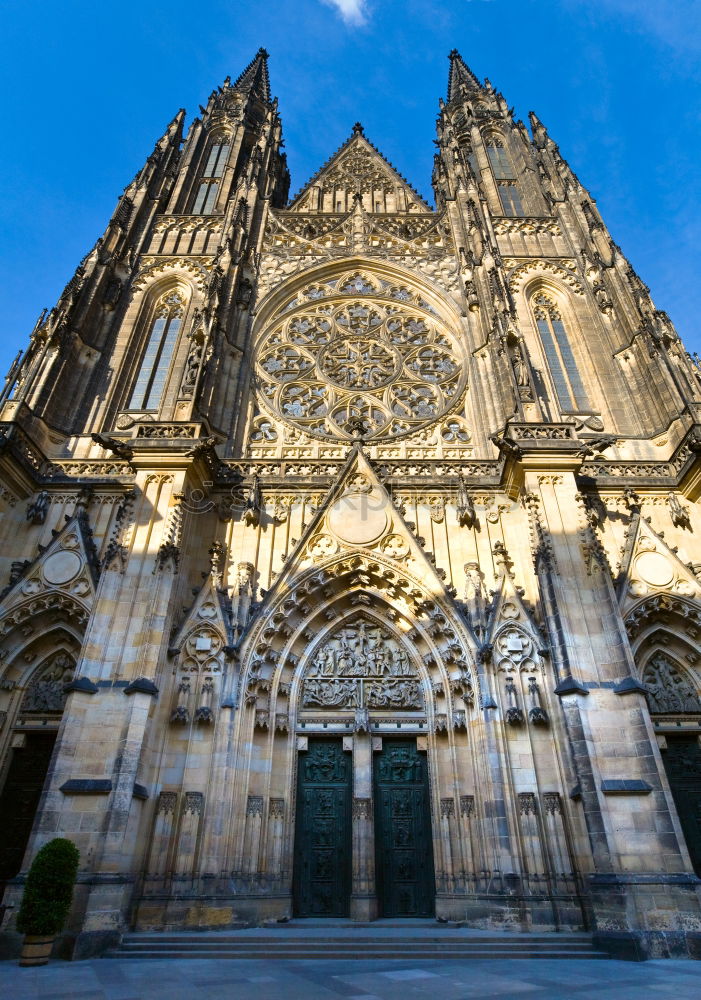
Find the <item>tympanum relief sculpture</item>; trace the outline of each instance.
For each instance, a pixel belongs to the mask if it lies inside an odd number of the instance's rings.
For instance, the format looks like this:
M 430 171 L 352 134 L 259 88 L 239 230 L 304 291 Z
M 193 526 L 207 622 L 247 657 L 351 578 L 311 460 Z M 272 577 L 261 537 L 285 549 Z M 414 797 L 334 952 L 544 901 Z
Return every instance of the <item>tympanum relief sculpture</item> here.
M 302 705 L 306 708 L 417 710 L 424 707 L 417 673 L 399 640 L 377 624 L 361 619 L 345 625 L 324 641 L 317 649 L 308 668 L 303 686 Z
M 689 682 L 685 674 L 676 667 L 674 663 L 661 653 L 657 653 L 648 663 L 644 672 L 643 680 L 647 688 L 647 699 L 651 713 L 671 714 L 680 713 L 698 713 L 701 709 L 701 701 L 697 692 Z

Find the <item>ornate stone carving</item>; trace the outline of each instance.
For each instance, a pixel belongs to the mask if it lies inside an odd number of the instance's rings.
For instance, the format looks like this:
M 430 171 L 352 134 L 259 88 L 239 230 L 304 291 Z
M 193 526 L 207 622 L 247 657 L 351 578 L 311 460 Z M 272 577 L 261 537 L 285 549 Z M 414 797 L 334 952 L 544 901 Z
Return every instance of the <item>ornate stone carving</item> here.
M 66 697 L 62 686 L 72 680 L 75 667 L 75 662 L 66 652 L 60 652 L 50 659 L 48 664 L 43 665 L 27 689 L 20 708 L 20 714 L 34 713 L 41 714 L 62 712 L 65 704 Z
M 264 803 L 263 796 L 253 795 L 249 795 L 247 801 L 246 814 L 249 816 L 262 816 Z
M 26 518 L 29 523 L 36 525 L 40 525 L 45 523 L 47 513 L 50 500 L 49 493 L 43 489 L 36 496 L 33 501 L 28 504 L 26 512 Z
M 159 795 L 157 810 L 158 813 L 169 814 L 174 813 L 177 802 L 177 793 L 173 791 L 161 791 Z
M 284 819 L 285 807 L 285 798 L 271 797 L 269 801 L 269 816 L 271 819 L 275 818 Z
M 562 806 L 560 794 L 557 792 L 544 792 L 542 796 L 543 804 L 543 808 L 546 815 L 554 815 L 561 814 L 562 810 Z
M 537 810 L 536 795 L 532 792 L 524 792 L 518 794 L 519 811 L 521 815 L 535 815 Z
M 189 677 L 183 677 L 180 682 L 177 689 L 177 703 L 170 717 L 170 722 L 176 724 L 185 725 L 189 723 L 190 719 L 190 714 L 188 706 L 191 688 Z
M 423 707 L 423 700 L 416 671 L 399 639 L 372 620 L 360 617 L 340 628 L 318 647 L 305 676 L 302 701 L 304 707 L 360 709 L 419 709 Z
M 183 670 L 195 673 L 202 673 L 206 671 L 217 672 L 221 671 L 221 654 L 223 650 L 224 640 L 217 630 L 209 625 L 201 625 L 187 636 L 184 644 L 182 666 Z M 212 613 L 216 614 L 216 609 L 212 605 Z
M 548 721 L 548 717 L 546 711 L 542 708 L 540 691 L 535 677 L 532 676 L 528 678 L 528 692 L 530 703 L 528 715 L 530 722 L 537 725 L 547 725 Z
M 524 719 L 522 708 L 518 704 L 518 697 L 516 687 L 512 677 L 508 676 L 505 684 L 505 688 L 508 704 L 505 713 L 506 722 L 511 725 L 519 725 L 523 723 Z
M 663 714 L 692 713 L 701 713 L 701 701 L 698 693 L 691 684 L 683 671 L 662 653 L 657 653 L 649 661 L 644 671 L 643 681 L 647 689 L 647 700 L 651 712 Z
M 691 531 L 692 529 L 688 508 L 682 505 L 678 497 L 675 493 L 670 492 L 667 496 L 667 503 L 669 507 L 672 522 L 675 526 L 685 528 Z
M 509 625 L 500 631 L 494 643 L 495 657 L 498 669 L 504 671 L 531 671 L 536 670 L 534 645 L 532 639 L 523 629 Z
M 183 810 L 184 815 L 190 814 L 198 816 L 201 816 L 203 807 L 203 793 L 199 792 L 185 792 L 185 800 Z
M 460 795 L 460 815 L 469 819 L 474 814 L 475 802 L 474 795 Z
M 441 812 L 441 817 L 447 819 L 453 818 L 455 815 L 455 802 L 454 798 L 442 798 L 440 802 Z
M 368 798 L 353 798 L 352 809 L 353 818 L 371 820 L 372 818 L 372 799 Z
M 395 300 L 390 308 L 380 297 L 348 300 L 345 284 L 338 288 L 319 286 L 312 303 L 294 304 L 293 311 L 274 322 L 259 346 L 256 369 L 261 407 L 313 438 L 342 440 L 354 436 L 397 439 L 435 422 L 455 405 L 464 391 L 466 366 L 461 346 L 435 315 Z M 352 280 L 364 287 L 365 278 L 358 273 Z

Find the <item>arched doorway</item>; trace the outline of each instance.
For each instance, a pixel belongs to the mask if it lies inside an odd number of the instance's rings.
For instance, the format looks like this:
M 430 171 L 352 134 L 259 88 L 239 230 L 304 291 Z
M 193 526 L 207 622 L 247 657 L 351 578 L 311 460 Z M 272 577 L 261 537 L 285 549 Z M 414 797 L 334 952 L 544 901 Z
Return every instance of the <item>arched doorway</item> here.
M 701 701 L 694 679 L 668 651 L 657 648 L 649 657 L 643 669 L 643 679 L 648 691 L 647 698 L 653 722 L 661 737 L 662 757 L 694 870 L 701 876 L 701 745 L 699 741 L 698 728 L 701 717 Z
M 663 593 L 648 597 L 634 605 L 626 615 L 626 627 L 640 676 L 647 690 L 646 698 L 673 797 L 692 864 L 697 875 L 701 875 L 701 746 L 698 741 L 701 730 L 701 648 L 697 642 L 701 630 L 701 609 L 696 602 L 682 596 Z
M 357 896 L 358 870 L 365 868 L 368 894 L 374 898 L 378 915 L 397 917 L 432 916 L 435 900 L 431 806 L 425 735 L 420 751 L 416 732 L 426 732 L 426 694 L 413 649 L 396 626 L 377 613 L 377 608 L 348 611 L 313 643 L 300 677 L 298 725 L 309 732 L 299 751 L 294 872 L 294 909 L 297 916 L 349 916 L 355 872 Z M 387 736 L 390 726 L 397 735 Z
M 67 647 L 60 647 L 44 657 L 30 675 L 24 689 L 18 687 L 15 703 L 17 707 L 12 721 L 0 795 L 0 814 L 3 818 L 0 828 L 0 885 L 3 889 L 7 880 L 17 875 L 20 870 L 47 775 L 65 704 L 64 685 L 72 679 L 76 664 L 75 651 Z M 32 660 L 31 651 L 23 655 Z

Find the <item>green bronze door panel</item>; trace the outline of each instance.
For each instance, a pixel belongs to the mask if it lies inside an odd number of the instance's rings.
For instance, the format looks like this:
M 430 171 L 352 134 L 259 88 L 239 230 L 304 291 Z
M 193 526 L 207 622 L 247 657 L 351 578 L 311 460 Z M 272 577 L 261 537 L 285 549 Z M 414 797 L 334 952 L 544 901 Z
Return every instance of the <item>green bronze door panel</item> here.
M 433 915 L 435 890 L 427 767 L 426 756 L 417 751 L 415 740 L 385 740 L 382 752 L 374 755 L 376 866 L 377 889 L 383 917 L 406 916 L 420 917 Z
M 678 737 L 674 736 L 667 736 L 667 749 L 662 755 L 692 864 L 697 875 L 701 876 L 701 748 L 695 735 Z
M 309 750 L 299 755 L 294 891 L 296 916 L 348 917 L 351 885 L 351 813 L 352 757 L 342 749 L 342 740 L 309 740 Z

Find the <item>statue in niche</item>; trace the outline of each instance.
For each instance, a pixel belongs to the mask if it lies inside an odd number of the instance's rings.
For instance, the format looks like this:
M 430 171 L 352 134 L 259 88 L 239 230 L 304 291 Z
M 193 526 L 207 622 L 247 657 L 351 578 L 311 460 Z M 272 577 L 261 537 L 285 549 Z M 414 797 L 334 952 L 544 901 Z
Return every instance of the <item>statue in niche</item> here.
M 308 669 L 303 689 L 303 706 L 310 707 L 399 709 L 423 709 L 423 700 L 417 674 L 399 640 L 379 625 L 366 619 L 360 619 L 339 629 L 319 647 Z
M 683 713 L 701 713 L 701 703 L 698 693 L 689 682 L 684 673 L 662 653 L 658 653 L 648 662 L 643 679 L 648 691 L 647 700 L 651 712 L 664 714 Z

